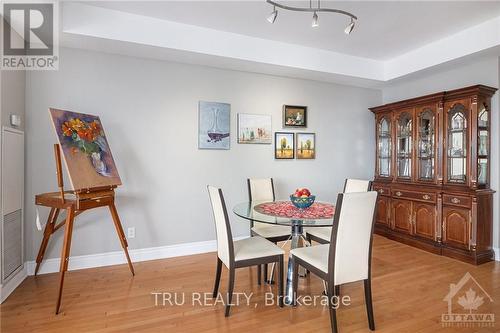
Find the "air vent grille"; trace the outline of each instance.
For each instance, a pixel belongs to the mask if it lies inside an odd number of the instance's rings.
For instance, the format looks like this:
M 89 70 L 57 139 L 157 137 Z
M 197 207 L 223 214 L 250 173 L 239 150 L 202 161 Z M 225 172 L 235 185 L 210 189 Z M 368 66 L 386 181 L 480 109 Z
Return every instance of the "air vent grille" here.
M 2 254 L 3 258 L 2 263 L 3 264 L 2 271 L 2 281 L 4 281 L 10 277 L 22 264 L 22 210 L 18 210 L 3 216 L 3 239 L 2 241 L 3 245 Z

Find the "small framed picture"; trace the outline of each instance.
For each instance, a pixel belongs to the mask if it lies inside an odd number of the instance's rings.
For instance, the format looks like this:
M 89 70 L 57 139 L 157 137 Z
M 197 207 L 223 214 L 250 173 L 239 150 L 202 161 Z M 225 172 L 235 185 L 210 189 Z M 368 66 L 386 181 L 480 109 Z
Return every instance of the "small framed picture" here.
M 296 133 L 297 138 L 296 143 L 297 159 L 315 159 L 315 154 L 316 150 L 315 143 L 315 133 Z
M 284 132 L 275 132 L 275 159 L 294 159 L 295 155 L 294 138 L 294 133 Z
M 283 127 L 307 128 L 307 106 L 301 106 L 283 105 Z
M 238 113 L 238 144 L 272 144 L 272 119 L 271 115 L 245 114 Z

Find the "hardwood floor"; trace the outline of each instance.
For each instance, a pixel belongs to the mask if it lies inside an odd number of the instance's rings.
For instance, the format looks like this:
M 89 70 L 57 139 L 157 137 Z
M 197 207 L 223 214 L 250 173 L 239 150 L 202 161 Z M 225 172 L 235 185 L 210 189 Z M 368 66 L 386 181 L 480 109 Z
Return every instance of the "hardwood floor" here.
M 58 283 L 58 273 L 27 278 L 15 292 L 0 306 L 1 332 L 226 332 L 232 331 L 245 332 L 330 332 L 330 326 L 327 308 L 320 305 L 281 309 L 276 306 L 265 306 L 265 293 L 275 286 L 258 285 L 256 279 L 256 268 L 236 270 L 235 292 L 254 293 L 249 306 L 242 304 L 233 307 L 230 318 L 225 318 L 223 305 L 208 306 L 192 305 L 191 293 L 211 293 L 215 275 L 216 253 L 210 253 L 155 261 L 135 263 L 136 276 L 132 278 L 127 265 L 72 271 L 67 273 L 60 316 L 54 314 Z M 373 292 L 376 332 L 500 332 L 500 262 L 492 262 L 479 266 L 474 266 L 451 259 L 431 254 L 375 235 L 373 253 Z M 493 303 L 474 285 L 466 285 L 459 295 L 463 294 L 471 287 L 484 302 L 474 313 L 493 313 L 498 321 L 495 327 L 442 327 L 441 315 L 447 312 L 447 304 L 443 299 L 449 292 L 450 284 L 456 284 L 468 271 L 493 299 Z M 369 332 L 364 303 L 362 282 L 342 287 L 342 294 L 351 296 L 351 306 L 341 306 L 338 312 L 339 332 Z M 320 295 L 323 283 L 313 275 L 299 281 L 299 295 Z M 186 294 L 186 304 L 181 306 L 163 306 L 161 296 L 156 307 L 153 292 Z M 223 269 L 220 292 L 224 293 L 227 287 L 227 270 Z M 453 309 L 463 308 L 454 300 Z

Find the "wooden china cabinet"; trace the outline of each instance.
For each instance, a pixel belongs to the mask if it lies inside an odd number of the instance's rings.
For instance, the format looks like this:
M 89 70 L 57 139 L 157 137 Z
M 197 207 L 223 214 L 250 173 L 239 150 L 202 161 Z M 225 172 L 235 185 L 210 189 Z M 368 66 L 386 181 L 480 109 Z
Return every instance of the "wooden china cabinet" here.
M 376 164 L 373 188 L 379 192 L 377 207 L 375 232 L 389 238 L 433 252 L 475 264 L 480 264 L 493 259 L 492 242 L 492 199 L 494 191 L 490 189 L 490 126 L 491 98 L 497 89 L 480 85 L 442 92 L 376 107 L 369 109 L 375 114 L 376 128 Z

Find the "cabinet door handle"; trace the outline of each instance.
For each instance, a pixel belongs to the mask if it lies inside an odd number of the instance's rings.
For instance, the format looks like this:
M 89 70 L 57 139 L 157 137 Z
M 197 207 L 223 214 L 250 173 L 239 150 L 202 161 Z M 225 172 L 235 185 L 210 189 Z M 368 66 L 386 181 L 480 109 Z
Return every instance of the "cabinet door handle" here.
M 424 196 L 423 194 L 423 199 L 425 200 L 429 200 L 431 197 L 429 195 L 425 194 Z
M 403 194 L 399 191 L 398 191 L 394 194 L 399 197 L 400 196 Z
M 378 191 L 381 195 L 382 193 L 383 195 L 384 191 L 383 189 L 379 189 Z
M 451 199 L 451 202 L 455 204 L 459 204 L 460 203 L 460 199 L 459 199 L 455 197 Z

